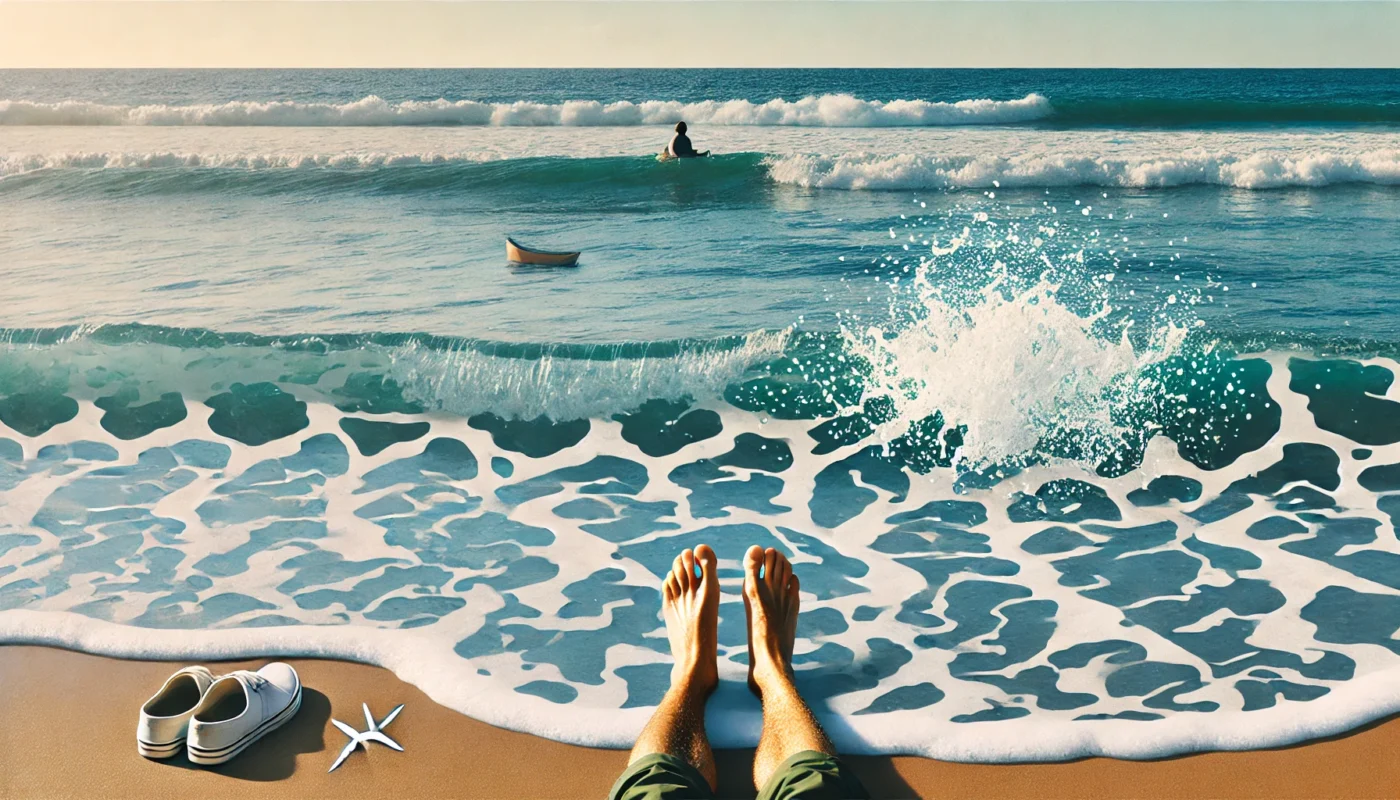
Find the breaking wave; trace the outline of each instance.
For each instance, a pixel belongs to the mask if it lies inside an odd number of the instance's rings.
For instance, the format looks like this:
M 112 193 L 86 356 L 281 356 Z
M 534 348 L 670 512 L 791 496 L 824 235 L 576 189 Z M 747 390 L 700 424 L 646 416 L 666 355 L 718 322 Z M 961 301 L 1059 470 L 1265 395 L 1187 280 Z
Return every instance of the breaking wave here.
M 814 188 L 858 190 L 919 190 L 965 188 L 1073 186 L 1081 185 L 1134 188 L 1159 188 L 1195 185 L 1209 185 L 1248 189 L 1322 186 L 1359 183 L 1400 185 L 1400 148 L 1355 152 L 1335 151 L 1237 154 L 1201 151 L 1136 158 L 1110 158 L 1085 155 L 948 156 L 856 154 L 831 157 L 803 155 L 772 157 L 767 162 L 771 178 L 778 183 Z
M 406 191 L 421 188 L 466 191 L 493 185 L 564 185 L 576 183 L 611 183 L 621 186 L 738 179 L 818 189 L 883 191 L 1090 186 L 1150 189 L 1203 185 L 1252 190 L 1353 184 L 1400 185 L 1400 148 L 1359 149 L 1229 152 L 1203 150 L 1124 157 L 1087 153 L 1000 155 L 937 155 L 858 153 L 828 155 L 740 153 L 716 157 L 692 164 L 659 166 L 648 156 L 506 158 L 478 152 L 216 153 L 174 152 L 80 152 L 0 156 L 0 180 L 25 175 L 34 181 L 52 180 L 60 191 L 67 181 L 73 191 L 120 191 L 123 187 L 148 191 L 211 191 L 253 185 L 277 191 L 281 180 L 292 190 L 374 188 Z
M 133 380 L 143 395 L 158 396 L 169 391 L 196 398 L 216 393 L 233 370 L 243 383 L 274 382 L 293 376 L 304 391 L 327 403 L 385 405 L 461 415 L 492 412 L 511 418 L 582 418 L 635 409 L 652 399 L 720 398 L 728 384 L 742 378 L 749 367 L 780 355 L 793 339 L 791 330 L 755 331 L 743 336 L 609 344 L 516 343 L 422 334 L 378 333 L 270 336 L 132 324 L 0 330 L 0 394 L 56 385 L 62 391 L 82 393 L 83 375 L 103 375 L 100 385 Z
M 1242 100 L 1223 98 L 1062 98 L 1053 103 L 1042 93 L 1031 92 L 1015 100 L 967 99 L 950 102 L 919 99 L 868 100 L 844 93 L 811 95 L 795 100 L 777 98 L 762 102 L 745 99 L 695 101 L 653 100 L 606 102 L 581 98 L 553 104 L 527 101 L 499 102 L 448 99 L 391 101 L 374 94 L 349 102 L 242 101 L 196 104 L 113 104 L 79 100 L 44 102 L 22 99 L 0 100 L 0 125 L 305 126 L 623 126 L 671 124 L 682 119 L 712 125 L 871 127 L 1046 123 L 1056 127 L 1146 127 L 1243 126 L 1309 124 L 1384 126 L 1400 124 L 1400 105 L 1384 101 L 1334 100 Z
M 498 103 L 443 99 L 392 103 L 374 95 L 349 103 L 247 102 L 187 105 L 111 105 L 84 101 L 40 102 L 17 100 L 0 100 L 0 125 L 296 126 L 626 126 L 671 124 L 683 120 L 711 125 L 843 127 L 933 126 L 1020 123 L 1048 118 L 1053 110 L 1047 98 L 1034 93 L 1015 100 L 970 99 L 953 102 L 918 100 L 869 101 L 846 94 L 829 94 L 792 101 L 776 99 L 760 103 L 744 100 L 689 102 L 657 100 L 605 103 L 593 100 L 575 100 L 557 104 L 522 101 Z

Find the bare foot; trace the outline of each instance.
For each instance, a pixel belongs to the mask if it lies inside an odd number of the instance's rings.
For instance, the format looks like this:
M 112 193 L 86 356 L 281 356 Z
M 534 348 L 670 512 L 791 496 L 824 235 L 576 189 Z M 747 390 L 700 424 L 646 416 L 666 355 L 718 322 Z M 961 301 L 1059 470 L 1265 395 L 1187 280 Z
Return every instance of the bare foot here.
M 799 580 L 787 558 L 776 549 L 753 546 L 745 553 L 743 591 L 748 622 L 749 650 L 749 688 L 761 697 L 763 686 L 772 680 L 791 678 L 791 666 L 800 601 Z
M 693 550 L 684 550 L 675 559 L 672 569 L 663 582 L 663 613 L 673 657 L 672 687 L 695 689 L 707 695 L 718 685 L 717 662 L 717 621 L 720 590 L 718 585 L 716 556 L 710 546 L 701 544 Z M 695 576 L 698 563 L 701 575 Z

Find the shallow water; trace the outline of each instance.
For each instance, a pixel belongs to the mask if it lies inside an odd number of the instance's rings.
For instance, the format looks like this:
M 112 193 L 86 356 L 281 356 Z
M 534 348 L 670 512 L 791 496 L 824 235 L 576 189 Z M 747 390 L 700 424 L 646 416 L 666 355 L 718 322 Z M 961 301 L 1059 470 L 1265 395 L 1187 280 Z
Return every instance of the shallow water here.
M 386 664 L 443 702 L 485 720 L 580 743 L 625 745 L 639 730 L 669 675 L 657 586 L 677 549 L 708 541 L 722 557 L 721 660 L 726 683 L 713 708 L 717 744 L 752 743 L 757 707 L 744 691 L 738 559 L 752 542 L 783 548 L 803 577 L 797 680 L 844 748 L 978 760 L 1157 755 L 1209 747 L 1260 747 L 1342 730 L 1399 708 L 1400 396 L 1397 390 L 1400 140 L 1393 118 L 1394 73 L 730 73 L 720 97 L 687 73 L 583 73 L 0 73 L 1 256 L 7 279 L 0 316 L 0 639 L 57 643 L 121 655 L 320 654 Z M 503 235 L 586 251 L 580 269 L 545 273 L 502 266 Z M 656 165 L 668 113 L 697 118 L 696 143 L 727 154 L 704 162 Z

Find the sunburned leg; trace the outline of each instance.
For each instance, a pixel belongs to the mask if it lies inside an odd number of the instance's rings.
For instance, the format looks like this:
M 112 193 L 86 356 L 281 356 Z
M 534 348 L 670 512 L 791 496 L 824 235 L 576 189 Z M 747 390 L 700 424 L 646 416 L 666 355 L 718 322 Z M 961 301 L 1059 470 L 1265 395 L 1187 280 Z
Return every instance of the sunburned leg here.
M 704 706 L 717 685 L 717 623 L 719 596 L 716 555 L 710 547 L 701 544 L 693 550 L 685 550 L 676 559 L 663 584 L 663 614 L 674 661 L 670 688 L 633 748 L 628 764 L 653 754 L 667 754 L 681 759 L 695 767 L 714 790 L 717 784 L 714 758 L 704 728 Z M 701 575 L 696 576 L 697 564 Z
M 793 684 L 791 666 L 799 606 L 799 581 L 786 557 L 774 549 L 765 550 L 754 545 L 746 552 L 744 563 L 744 595 L 749 631 L 749 686 L 762 700 L 763 725 L 754 763 L 754 783 L 762 790 L 784 760 L 809 750 L 835 757 L 836 751 Z

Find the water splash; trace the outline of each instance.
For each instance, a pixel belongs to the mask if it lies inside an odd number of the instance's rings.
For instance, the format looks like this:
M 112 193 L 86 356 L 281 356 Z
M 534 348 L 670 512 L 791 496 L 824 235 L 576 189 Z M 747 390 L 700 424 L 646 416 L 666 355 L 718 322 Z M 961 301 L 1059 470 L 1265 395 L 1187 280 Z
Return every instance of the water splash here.
M 925 422 L 937 418 L 965 429 L 956 459 L 973 468 L 1035 453 L 1047 437 L 1072 438 L 1077 456 L 1092 462 L 1106 457 L 1121 445 L 1134 409 L 1162 391 L 1148 368 L 1176 354 L 1187 337 L 1188 326 L 1171 319 L 1158 319 L 1145 331 L 1134 330 L 1136 321 L 1116 315 L 1104 280 L 1083 269 L 1084 249 L 1061 253 L 1060 264 L 1051 259 L 1045 238 L 1020 236 L 1014 223 L 1005 232 L 989 226 L 986 213 L 974 212 L 973 221 L 982 231 L 967 226 L 944 247 L 934 240 L 927 256 L 888 279 L 891 294 L 889 319 L 864 323 L 850 316 L 840 329 L 848 354 L 867 366 L 860 406 L 885 401 L 894 411 L 876 424 L 876 435 L 887 443 L 901 437 L 928 438 Z M 1068 297 L 1084 310 L 1070 308 Z

